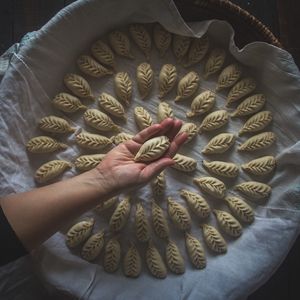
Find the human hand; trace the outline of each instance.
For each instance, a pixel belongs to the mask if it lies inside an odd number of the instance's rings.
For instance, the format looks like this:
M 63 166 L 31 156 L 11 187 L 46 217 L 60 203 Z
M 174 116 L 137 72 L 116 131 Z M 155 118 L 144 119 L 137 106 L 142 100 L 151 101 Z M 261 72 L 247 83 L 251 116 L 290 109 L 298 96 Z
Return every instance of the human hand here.
M 149 182 L 154 177 L 167 167 L 175 163 L 172 158 L 176 153 L 181 145 L 185 142 L 187 135 L 186 133 L 181 133 L 177 135 L 183 122 L 169 118 L 159 124 L 155 124 L 145 129 L 132 138 L 134 139 L 125 142 L 112 149 L 105 157 L 105 158 L 96 168 L 105 184 L 106 190 L 110 193 L 116 194 L 136 188 L 137 188 Z M 134 157 L 144 142 L 153 137 L 164 135 L 168 137 L 171 143 L 169 148 L 163 157 L 155 161 L 148 164 L 134 161 Z

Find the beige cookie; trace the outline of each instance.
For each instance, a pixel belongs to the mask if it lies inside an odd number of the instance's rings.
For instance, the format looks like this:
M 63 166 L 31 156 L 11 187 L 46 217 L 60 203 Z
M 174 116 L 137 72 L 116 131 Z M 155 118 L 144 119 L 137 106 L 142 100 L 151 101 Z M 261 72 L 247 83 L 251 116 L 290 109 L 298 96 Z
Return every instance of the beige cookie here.
M 233 163 L 221 161 L 207 161 L 203 160 L 203 166 L 210 172 L 216 175 L 225 177 L 232 178 L 237 177 L 239 173 L 239 166 Z
M 100 150 L 112 145 L 112 143 L 110 139 L 102 135 L 90 133 L 85 131 L 82 132 L 76 135 L 76 143 L 80 146 L 87 149 L 94 150 Z
M 190 142 L 192 140 L 197 136 L 198 132 L 198 126 L 196 124 L 187 122 L 188 123 L 184 123 L 178 133 L 185 132 L 187 134 L 187 138 L 185 142 L 186 143 Z
M 86 106 L 82 104 L 80 100 L 78 98 L 67 93 L 58 93 L 54 98 L 52 102 L 55 108 L 60 110 L 66 113 L 74 113 L 78 111 L 79 110 L 86 110 L 87 108 Z
M 104 113 L 97 109 L 90 109 L 86 110 L 83 116 L 84 120 L 86 124 L 100 131 L 108 132 L 109 131 L 120 131 L 120 129 L 112 120 L 108 115 Z
M 185 271 L 185 265 L 183 257 L 178 247 L 174 241 L 169 240 L 166 247 L 166 260 L 168 268 L 174 273 L 177 274 L 183 274 Z
M 146 128 L 149 127 L 154 124 L 154 123 L 150 114 L 147 110 L 140 106 L 136 106 L 134 110 L 134 115 L 135 121 L 139 128 L 141 130 Z
M 214 197 L 219 199 L 223 199 L 224 198 L 227 191 L 225 184 L 220 180 L 216 178 L 212 177 L 197 177 L 199 178 L 194 178 L 193 182 L 198 185 L 201 190 Z
M 107 44 L 100 40 L 98 40 L 92 45 L 91 50 L 92 53 L 95 58 L 102 64 L 109 66 L 114 69 L 115 69 L 116 66 L 114 53 L 113 52 L 109 46 Z
M 244 143 L 240 144 L 237 150 L 240 151 L 248 151 L 250 152 L 264 149 L 268 148 L 274 144 L 276 140 L 276 136 L 275 133 L 271 132 L 265 132 L 258 134 L 247 139 Z
M 188 117 L 192 117 L 200 115 L 205 113 L 211 110 L 215 104 L 216 100 L 216 94 L 208 90 L 203 92 L 202 92 L 194 98 L 191 104 L 191 110 L 186 113 L 187 118 Z
M 254 133 L 262 130 L 266 128 L 271 122 L 273 118 L 273 116 L 271 112 L 269 111 L 262 111 L 257 113 L 248 119 L 241 129 L 240 128 L 239 135 L 241 135 L 247 133 Z
M 216 253 L 223 254 L 227 252 L 227 246 L 225 240 L 216 228 L 212 226 L 207 224 L 203 224 L 202 227 L 204 239 L 207 245 L 210 249 Z
M 161 57 L 163 57 L 166 53 L 169 48 L 170 48 L 172 40 L 172 34 L 164 28 L 161 24 L 157 23 L 154 26 L 153 33 L 153 37 L 154 43 Z
M 141 242 L 145 242 L 149 241 L 151 235 L 150 234 L 150 228 L 146 213 L 141 203 L 137 203 L 136 205 L 135 222 L 135 231 L 137 240 Z
M 108 69 L 104 66 L 100 64 L 90 56 L 86 55 L 81 55 L 77 60 L 77 64 L 80 70 L 84 73 L 88 75 L 96 78 L 100 78 L 107 75 L 112 75 L 113 73 L 112 71 Z
M 241 78 L 242 72 L 242 71 L 239 65 L 235 63 L 226 67 L 220 74 L 218 78 L 216 89 L 216 91 L 220 91 L 222 89 L 228 88 L 233 86 L 233 85 L 237 83 L 237 81 Z
M 155 277 L 160 279 L 164 279 L 167 275 L 167 270 L 163 260 L 159 252 L 152 242 L 150 241 L 148 246 L 146 250 L 146 263 L 149 270 L 151 274 Z
M 102 230 L 98 232 L 89 237 L 89 238 L 85 243 L 82 248 L 81 253 L 81 257 L 86 260 L 88 261 L 92 261 L 96 259 L 100 254 L 104 246 L 104 231 Z
M 159 103 L 157 113 L 157 120 L 159 123 L 168 118 L 174 118 L 174 115 L 173 110 L 170 105 L 166 102 L 165 103 L 164 101 Z
M 185 67 L 189 67 L 193 65 L 198 64 L 204 58 L 208 51 L 209 47 L 209 40 L 207 36 L 204 36 L 200 38 L 195 38 L 193 39 L 187 55 L 187 60 L 185 64 L 184 65 Z
M 141 51 L 143 52 L 147 60 L 151 59 L 150 58 L 152 44 L 150 35 L 143 24 L 131 24 L 129 27 L 129 31 L 133 40 Z
M 177 71 L 175 66 L 171 64 L 167 64 L 163 65 L 159 74 L 159 98 L 161 99 L 164 97 L 172 90 L 176 83 L 177 79 Z
M 235 142 L 235 138 L 234 134 L 228 133 L 221 133 L 211 139 L 201 152 L 204 154 L 217 154 L 226 152 L 228 149 L 232 147 Z
M 159 175 L 154 178 L 151 183 L 152 190 L 155 197 L 159 197 L 163 195 L 165 191 L 166 187 L 166 184 L 165 173 L 163 170 Z
M 197 161 L 194 159 L 190 157 L 177 153 L 173 158 L 173 160 L 176 162 L 171 167 L 177 170 L 184 172 L 192 172 L 196 170 L 197 168 Z
M 132 82 L 127 72 L 120 72 L 116 74 L 114 80 L 114 88 L 119 101 L 120 100 L 126 104 L 128 106 L 130 103 L 132 99 L 132 90 L 133 90 L 132 86 Z
M 39 120 L 38 125 L 40 129 L 46 132 L 55 133 L 71 133 L 75 132 L 76 128 L 70 126 L 69 122 L 62 118 L 54 116 L 50 115 L 52 116 L 43 117 L 43 118 Z
M 136 246 L 131 242 L 129 247 L 124 257 L 123 266 L 123 268 L 125 276 L 132 278 L 137 278 L 140 274 L 142 270 L 142 260 L 138 250 Z
M 196 72 L 192 71 L 188 73 L 179 81 L 177 89 L 177 95 L 175 99 L 175 102 L 182 100 L 184 100 L 192 96 L 197 90 L 199 85 L 200 79 L 200 78 Z
M 51 138 L 47 136 L 39 136 L 32 138 L 27 142 L 26 147 L 27 151 L 31 152 L 32 153 L 50 153 L 59 150 L 64 150 L 68 148 L 69 147 L 65 144 L 61 143 L 55 139 Z
M 120 133 L 112 137 L 111 140 L 112 140 L 114 144 L 118 145 L 126 141 L 131 140 L 134 136 L 131 134 L 123 132 Z
M 152 201 L 152 205 L 151 209 L 152 215 L 152 223 L 154 231 L 159 238 L 165 239 L 169 237 L 169 228 L 168 223 L 165 216 L 164 217 L 164 213 L 161 207 L 154 201 Z
M 190 234 L 189 233 L 185 233 L 185 241 L 187 252 L 191 262 L 195 268 L 200 269 L 202 269 L 206 267 L 206 259 L 204 250 L 199 240 Z
M 204 70 L 204 78 L 206 79 L 210 76 L 220 71 L 222 68 L 224 64 L 226 56 L 226 52 L 224 49 L 220 48 L 214 48 L 210 53 L 206 62 Z
M 245 195 L 245 196 L 251 200 L 263 200 L 270 197 L 272 189 L 269 185 L 260 182 L 254 181 L 248 181 L 239 184 L 234 187 L 234 189 L 240 192 Z
M 116 205 L 118 199 L 117 197 L 113 197 L 109 199 L 105 201 L 104 201 L 96 206 L 94 209 L 96 213 L 97 212 L 99 214 L 109 209 L 110 208 L 111 208 Z
M 103 92 L 104 93 L 101 93 L 98 99 L 99 106 L 108 113 L 116 117 L 126 120 L 126 115 L 125 110 L 122 104 L 116 99 L 111 95 Z
M 178 62 L 181 62 L 187 53 L 189 49 L 192 39 L 190 38 L 191 37 L 174 34 L 172 46 L 172 48 L 174 55 Z
M 105 271 L 109 273 L 112 273 L 116 271 L 119 267 L 121 256 L 121 247 L 119 241 L 115 238 L 111 238 L 106 244 L 104 250 L 104 255 L 103 266 Z
M 110 219 L 109 223 L 109 227 L 110 231 L 115 232 L 121 231 L 126 224 L 130 215 L 131 208 L 130 197 L 126 196 L 122 201 L 120 201 Z
M 90 170 L 94 168 L 104 159 L 105 155 L 106 154 L 92 154 L 90 155 L 84 155 L 77 157 L 74 163 L 76 169 L 82 172 Z
M 129 39 L 126 34 L 118 30 L 113 30 L 115 31 L 110 32 L 108 36 L 109 42 L 112 48 L 117 55 L 127 58 L 132 59 L 134 59 L 134 57 L 131 52 Z
M 170 197 L 169 196 L 167 200 L 168 208 L 168 213 L 170 218 L 174 224 L 177 228 L 183 231 L 189 230 L 191 227 L 191 218 L 186 208 L 174 200 Z
M 254 220 L 254 212 L 252 208 L 243 200 L 237 197 L 233 196 L 229 196 L 224 198 L 229 208 L 234 215 L 241 221 L 245 223 L 252 223 Z
M 153 83 L 153 76 L 154 74 L 150 64 L 146 63 L 140 63 L 142 64 L 138 65 L 136 74 L 137 82 L 138 89 L 141 97 L 141 99 L 144 99 L 148 96 L 152 89 Z
M 205 132 L 207 132 L 215 130 L 220 128 L 227 124 L 229 120 L 229 115 L 226 110 L 217 110 L 207 115 L 203 120 L 199 127 L 199 133 L 207 131 Z
M 270 173 L 275 169 L 276 165 L 276 161 L 275 157 L 271 156 L 265 156 L 252 160 L 245 164 L 242 164 L 241 167 L 243 170 L 249 173 L 257 176 L 261 176 L 266 175 Z

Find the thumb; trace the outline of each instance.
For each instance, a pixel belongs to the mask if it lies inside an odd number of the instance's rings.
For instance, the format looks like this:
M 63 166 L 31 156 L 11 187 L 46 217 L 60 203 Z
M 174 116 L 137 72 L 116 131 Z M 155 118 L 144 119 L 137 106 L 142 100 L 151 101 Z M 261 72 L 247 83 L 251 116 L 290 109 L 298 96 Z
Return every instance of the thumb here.
M 148 181 L 152 179 L 152 178 L 156 176 L 160 173 L 166 168 L 173 165 L 175 163 L 174 160 L 168 157 L 164 157 L 148 165 L 143 169 L 142 174 L 144 181 Z

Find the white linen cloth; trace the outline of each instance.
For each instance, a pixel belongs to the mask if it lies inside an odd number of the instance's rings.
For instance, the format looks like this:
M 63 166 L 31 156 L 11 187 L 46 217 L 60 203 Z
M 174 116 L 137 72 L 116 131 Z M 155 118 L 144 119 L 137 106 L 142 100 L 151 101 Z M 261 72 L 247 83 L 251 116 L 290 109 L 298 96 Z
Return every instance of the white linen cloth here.
M 93 263 L 86 262 L 66 248 L 63 233 L 57 233 L 38 250 L 34 258 L 36 270 L 45 283 L 67 292 L 81 299 L 243 299 L 268 279 L 285 257 L 299 232 L 300 214 L 299 210 L 300 124 L 300 74 L 290 54 L 266 43 L 254 42 L 239 50 L 234 43 L 234 32 L 228 23 L 216 20 L 186 25 L 172 2 L 167 0 L 112 0 L 80 0 L 60 12 L 14 55 L 0 86 L 0 140 L 1 166 L 0 173 L 1 195 L 29 190 L 35 186 L 33 178 L 35 169 L 43 163 L 56 157 L 73 161 L 82 151 L 74 143 L 75 134 L 61 139 L 71 146 L 66 151 L 49 155 L 29 155 L 25 150 L 25 144 L 31 137 L 42 134 L 36 127 L 37 121 L 44 116 L 56 113 L 51 105 L 51 99 L 64 89 L 62 81 L 65 72 L 76 70 L 74 62 L 79 55 L 88 51 L 88 45 L 111 30 L 135 22 L 159 22 L 171 32 L 200 37 L 207 32 L 211 40 L 226 48 L 259 82 L 258 91 L 267 95 L 267 108 L 273 112 L 274 122 L 270 128 L 279 136 L 275 146 L 258 154 L 273 154 L 277 156 L 278 165 L 275 175 L 266 181 L 272 186 L 272 195 L 265 205 L 254 205 L 256 218 L 253 224 L 244 228 L 243 236 L 236 240 L 228 239 L 228 254 L 215 256 L 205 247 L 207 258 L 207 267 L 201 271 L 193 269 L 187 258 L 182 234 L 172 229 L 172 237 L 180 247 L 186 262 L 186 273 L 180 277 L 170 273 L 164 281 L 151 277 L 144 263 L 142 275 L 136 281 L 123 276 L 121 268 L 114 274 L 108 274 L 103 271 L 100 259 Z M 233 120 L 226 128 L 209 135 L 198 136 L 196 141 L 184 147 L 181 152 L 198 159 L 198 170 L 191 176 L 167 169 L 167 194 L 182 202 L 178 195 L 178 189 L 184 187 L 197 190 L 191 180 L 193 176 L 207 175 L 201 164 L 203 158 L 200 151 L 210 138 L 218 132 L 237 132 L 242 124 L 241 120 Z M 157 106 L 158 74 L 163 63 L 176 63 L 170 51 L 165 58 L 158 58 L 157 50 L 153 49 L 150 62 L 155 72 L 155 82 L 153 92 L 147 100 L 141 102 L 134 82 L 134 99 L 128 113 L 128 123 L 123 127 L 132 132 L 137 132 L 132 113 L 135 105 L 143 105 L 155 118 Z M 136 61 L 117 58 L 118 70 L 127 70 L 134 80 L 136 66 L 145 59 L 136 47 L 132 46 Z M 241 154 L 236 151 L 237 145 L 246 139 L 238 137 L 233 151 L 216 158 L 230 160 L 239 164 L 258 156 L 253 154 Z M 113 93 L 111 76 L 100 80 L 88 79 L 96 95 L 103 91 Z M 175 94 L 174 90 L 166 99 L 174 109 L 176 117 L 184 120 L 189 101 L 175 105 L 173 101 Z M 149 213 L 151 194 L 149 186 L 133 193 L 133 200 L 141 199 Z M 15 299 L 9 292 L 7 274 L 1 270 L 1 293 L 5 299 Z M 67 117 L 79 129 L 85 127 L 81 113 Z M 127 249 L 127 241 L 133 233 L 133 228 L 130 224 L 121 238 L 123 250 Z M 200 83 L 200 90 L 214 89 L 216 77 Z M 202 240 L 199 221 L 193 218 L 192 233 Z M 107 219 L 96 216 L 97 221 L 96 228 L 107 227 Z M 211 207 L 225 207 L 223 203 L 207 197 Z M 225 94 L 221 93 L 217 99 L 217 108 L 223 107 Z M 203 62 L 199 65 L 189 68 L 203 75 Z M 252 179 L 241 172 L 238 182 Z M 69 170 L 63 177 L 67 178 L 76 175 L 75 170 Z M 155 240 L 162 254 L 164 250 L 162 241 Z M 178 66 L 179 78 L 188 71 Z M 208 222 L 215 225 L 215 220 L 212 215 Z M 16 279 L 15 286 L 23 284 Z M 226 181 L 231 188 L 234 182 Z M 134 208 L 130 216 L 132 224 Z M 142 256 L 145 248 L 140 248 Z

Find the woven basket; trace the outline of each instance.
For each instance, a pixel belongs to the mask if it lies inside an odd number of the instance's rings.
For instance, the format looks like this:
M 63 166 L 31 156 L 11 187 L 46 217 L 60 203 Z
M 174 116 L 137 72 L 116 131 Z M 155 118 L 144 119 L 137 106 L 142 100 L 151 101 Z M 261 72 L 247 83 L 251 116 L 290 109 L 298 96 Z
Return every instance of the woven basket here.
M 234 4 L 228 0 L 175 0 L 177 7 L 185 21 L 200 21 L 212 19 L 216 19 L 225 20 L 231 24 L 235 31 L 235 41 L 240 48 L 251 42 L 258 41 L 263 41 L 282 48 L 281 44 L 271 31 L 261 22 L 252 15 L 237 5 Z

